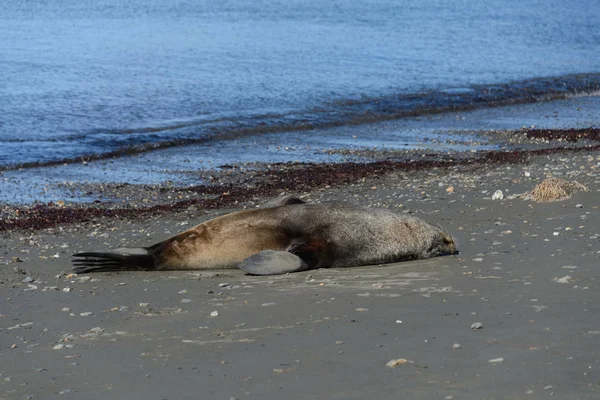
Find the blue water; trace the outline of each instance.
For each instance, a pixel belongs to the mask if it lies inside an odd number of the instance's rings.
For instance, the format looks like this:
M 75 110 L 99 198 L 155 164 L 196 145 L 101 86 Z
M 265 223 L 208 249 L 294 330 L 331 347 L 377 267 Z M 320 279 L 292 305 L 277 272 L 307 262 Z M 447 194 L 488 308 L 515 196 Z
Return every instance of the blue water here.
M 435 108 L 454 107 L 454 102 L 478 104 L 482 94 L 498 91 L 500 99 L 531 92 L 533 86 L 522 82 L 539 77 L 559 77 L 533 84 L 537 96 L 555 90 L 578 91 L 600 83 L 600 4 L 597 0 L 477 1 L 442 0 L 394 1 L 373 0 L 321 1 L 283 0 L 248 1 L 102 0 L 68 2 L 56 0 L 16 0 L 0 2 L 0 167 L 33 162 L 48 162 L 110 151 L 127 146 L 197 138 L 234 132 L 274 132 L 292 127 L 317 126 L 322 122 L 341 124 L 357 115 L 392 116 L 412 107 Z M 579 73 L 592 74 L 575 79 L 563 76 Z

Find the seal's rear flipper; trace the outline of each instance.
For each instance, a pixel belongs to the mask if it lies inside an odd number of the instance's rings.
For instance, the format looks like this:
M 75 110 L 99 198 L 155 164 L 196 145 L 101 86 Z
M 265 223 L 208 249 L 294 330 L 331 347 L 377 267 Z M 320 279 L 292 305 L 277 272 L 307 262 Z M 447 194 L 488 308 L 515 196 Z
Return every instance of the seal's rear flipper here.
M 290 252 L 284 251 L 264 250 L 246 259 L 238 265 L 238 268 L 247 273 L 253 275 L 275 275 L 301 271 L 310 269 L 304 260 Z
M 118 271 L 131 270 L 156 270 L 154 258 L 148 250 L 144 248 L 119 248 L 121 249 L 110 250 L 102 252 L 88 252 L 78 253 L 73 255 L 74 259 L 72 260 L 74 272 L 78 274 L 92 272 Z

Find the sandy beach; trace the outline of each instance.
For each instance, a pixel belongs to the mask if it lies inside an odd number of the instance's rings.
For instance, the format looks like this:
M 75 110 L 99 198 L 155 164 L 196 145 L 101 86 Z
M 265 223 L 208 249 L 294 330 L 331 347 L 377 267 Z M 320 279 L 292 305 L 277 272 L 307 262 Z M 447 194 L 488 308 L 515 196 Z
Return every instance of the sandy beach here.
M 545 399 L 594 399 L 598 397 L 600 360 L 598 304 L 600 206 L 598 202 L 600 154 L 592 142 L 570 150 L 563 134 L 553 138 L 553 149 L 479 156 L 477 162 L 425 157 L 416 168 L 383 163 L 329 167 L 331 181 L 320 179 L 328 173 L 315 165 L 284 169 L 249 187 L 239 199 L 219 202 L 232 194 L 211 194 L 173 208 L 138 209 L 139 213 L 103 214 L 115 206 L 93 205 L 103 212 L 83 219 L 74 208 L 48 207 L 66 212 L 48 215 L 51 220 L 44 229 L 5 225 L 0 246 L 0 399 L 87 399 L 108 398 L 189 399 L 361 399 L 368 398 L 479 399 Z M 303 184 L 297 193 L 310 203 L 339 198 L 371 207 L 388 207 L 446 227 L 458 240 L 460 255 L 378 266 L 343 269 L 324 269 L 273 277 L 249 277 L 238 271 L 108 273 L 71 276 L 69 256 L 77 251 L 109 247 L 150 245 L 216 215 L 261 204 L 271 195 L 289 194 L 295 183 L 277 189 L 277 180 L 294 176 Z M 568 200 L 550 203 L 537 203 L 510 196 L 525 192 L 550 175 L 584 184 L 590 191 L 576 193 Z M 45 213 L 19 217 L 19 207 L 5 211 L 12 221 L 27 221 Z M 502 189 L 505 199 L 492 201 L 494 191 Z M 399 359 L 394 368 L 385 365 Z
M 600 399 L 600 56 L 600 1 L 505 2 L 350 0 L 340 2 L 115 0 L 77 1 L 29 0 L 0 3 L 0 400 L 182 400 L 362 400 L 397 399 L 484 400 L 547 399 Z M 149 247 L 217 216 L 258 207 L 289 194 L 311 203 L 339 200 L 421 218 L 449 233 L 457 246 L 444 234 L 419 255 L 430 255 L 442 245 L 451 256 L 351 268 L 324 268 L 277 276 L 252 276 L 239 270 L 73 273 L 73 254 L 125 247 Z M 267 210 L 287 222 L 266 239 L 253 220 L 245 225 L 254 240 L 287 243 L 301 255 L 324 248 L 336 267 L 360 260 L 396 260 L 401 250 L 387 239 L 402 241 L 410 223 L 396 229 L 388 212 L 358 212 L 349 229 L 347 215 L 319 207 Z M 252 260 L 269 257 L 219 240 L 228 231 L 216 223 L 218 249 L 203 254 L 221 261 L 243 253 L 250 270 Z M 549 178 L 574 191 L 558 202 L 534 202 L 531 193 Z M 301 230 L 333 233 L 334 241 L 308 235 L 295 243 Z M 114 262 L 98 260 L 97 265 L 114 268 Z M 342 216 L 343 227 L 327 220 Z M 199 231 L 196 241 L 212 236 Z

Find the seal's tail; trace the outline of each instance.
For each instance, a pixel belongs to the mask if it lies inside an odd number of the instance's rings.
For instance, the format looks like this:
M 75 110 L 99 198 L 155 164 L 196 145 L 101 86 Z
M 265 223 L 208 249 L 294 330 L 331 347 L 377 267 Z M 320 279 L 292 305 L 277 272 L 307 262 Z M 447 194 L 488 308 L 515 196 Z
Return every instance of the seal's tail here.
M 155 258 L 148 248 L 121 248 L 119 249 L 109 250 L 101 252 L 86 252 L 78 253 L 73 255 L 74 259 L 72 260 L 74 273 L 80 273 L 112 271 L 135 270 L 156 270 L 156 264 Z

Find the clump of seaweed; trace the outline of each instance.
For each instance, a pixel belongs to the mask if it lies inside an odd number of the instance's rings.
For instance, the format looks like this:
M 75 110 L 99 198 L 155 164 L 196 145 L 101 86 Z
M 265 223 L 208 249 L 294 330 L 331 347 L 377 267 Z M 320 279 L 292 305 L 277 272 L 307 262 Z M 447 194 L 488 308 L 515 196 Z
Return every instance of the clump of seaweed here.
M 570 197 L 575 191 L 588 191 L 587 187 L 575 181 L 571 182 L 560 178 L 552 177 L 546 179 L 524 195 L 524 199 L 539 202 L 548 202 L 564 200 Z

